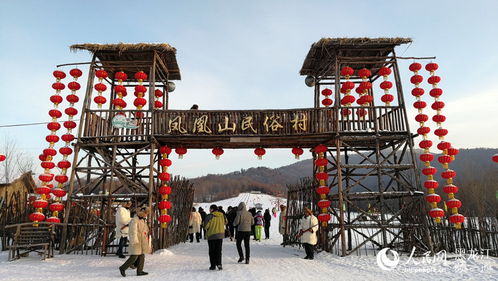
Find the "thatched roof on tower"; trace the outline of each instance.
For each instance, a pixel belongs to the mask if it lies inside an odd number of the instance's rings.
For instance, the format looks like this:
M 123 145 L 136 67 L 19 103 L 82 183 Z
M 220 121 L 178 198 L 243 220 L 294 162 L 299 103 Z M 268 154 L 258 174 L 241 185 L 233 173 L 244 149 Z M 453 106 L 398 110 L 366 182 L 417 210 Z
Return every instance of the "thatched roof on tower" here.
M 310 49 L 303 63 L 300 73 L 302 75 L 317 75 L 318 72 L 322 75 L 334 75 L 335 67 L 329 64 L 338 57 L 379 57 L 379 58 L 387 56 L 393 51 L 395 46 L 412 42 L 412 39 L 408 38 L 368 38 L 323 38 L 312 44 Z M 361 66 L 364 67 L 370 68 L 367 66 Z
M 70 46 L 71 51 L 84 50 L 90 51 L 97 57 L 107 71 L 112 73 L 116 71 L 126 71 L 129 77 L 133 77 L 133 73 L 141 70 L 148 73 L 148 69 L 152 66 L 152 61 L 155 54 L 157 54 L 164 64 L 160 63 L 156 66 L 163 71 L 168 73 L 168 80 L 181 80 L 180 72 L 176 57 L 176 49 L 170 45 L 165 43 L 141 43 L 131 44 L 127 43 L 109 44 L 99 44 L 87 43 L 85 44 L 77 44 Z

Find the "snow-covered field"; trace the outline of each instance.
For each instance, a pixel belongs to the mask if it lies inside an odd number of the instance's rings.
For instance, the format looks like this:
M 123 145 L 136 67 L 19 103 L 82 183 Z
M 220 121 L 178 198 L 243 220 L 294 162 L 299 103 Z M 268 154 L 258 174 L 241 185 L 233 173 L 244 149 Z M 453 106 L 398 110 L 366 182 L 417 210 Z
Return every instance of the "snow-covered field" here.
M 238 256 L 234 242 L 225 239 L 223 246 L 223 271 L 209 271 L 207 242 L 203 240 L 199 243 L 184 243 L 146 256 L 145 270 L 150 275 L 137 277 L 132 269 L 127 271 L 127 279 L 140 280 L 248 280 L 369 280 L 432 280 L 498 280 L 498 259 L 481 256 L 464 259 L 456 259 L 430 264 L 419 257 L 407 264 L 408 256 L 401 256 L 399 265 L 391 271 L 379 269 L 375 256 L 358 256 L 341 257 L 326 253 L 320 253 L 315 256 L 315 261 L 303 260 L 304 250 L 297 248 L 279 246 L 282 238 L 277 234 L 278 219 L 272 221 L 270 239 L 259 242 L 251 241 L 251 261 L 249 265 L 237 263 Z M 75 280 L 119 280 L 123 278 L 119 275 L 118 267 L 125 261 L 114 256 L 107 257 L 75 255 L 56 255 L 54 258 L 42 261 L 35 255 L 12 262 L 7 262 L 7 252 L 0 252 L 0 280 L 48 280 L 52 281 Z M 278 203 L 278 199 L 267 195 L 242 193 L 237 197 L 217 202 L 215 204 L 224 206 L 225 211 L 228 206 L 235 206 L 241 201 L 247 202 L 249 207 L 256 203 L 261 203 L 265 209 L 270 209 Z M 211 203 L 196 204 L 206 209 Z

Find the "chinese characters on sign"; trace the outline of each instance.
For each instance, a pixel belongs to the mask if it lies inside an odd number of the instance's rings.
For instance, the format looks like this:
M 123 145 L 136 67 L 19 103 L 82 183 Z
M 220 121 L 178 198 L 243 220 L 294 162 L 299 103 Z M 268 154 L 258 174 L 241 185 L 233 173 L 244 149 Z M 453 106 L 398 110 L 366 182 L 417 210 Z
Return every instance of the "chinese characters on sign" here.
M 244 135 L 259 134 L 302 133 L 307 133 L 309 129 L 309 122 L 310 120 L 308 112 L 288 112 L 258 113 L 256 112 L 251 115 L 247 114 L 232 116 L 221 113 L 215 116 L 211 114 L 205 114 L 199 115 L 198 113 L 192 116 L 184 115 L 175 115 L 169 116 L 167 123 L 167 134 L 205 134 L 209 135 L 224 134 Z

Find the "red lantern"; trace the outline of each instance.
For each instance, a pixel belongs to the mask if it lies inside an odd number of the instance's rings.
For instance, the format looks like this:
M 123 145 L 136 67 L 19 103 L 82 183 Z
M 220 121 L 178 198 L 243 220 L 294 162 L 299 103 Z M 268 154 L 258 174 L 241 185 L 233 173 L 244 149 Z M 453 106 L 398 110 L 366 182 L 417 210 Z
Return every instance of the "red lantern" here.
M 172 149 L 167 146 L 161 146 L 160 148 L 160 152 L 161 154 L 165 154 L 167 155 L 171 154 Z
M 39 186 L 41 187 L 37 187 L 35 191 L 38 194 L 48 194 L 52 191 L 51 190 L 48 186 Z
M 56 181 L 61 184 L 63 184 L 67 182 L 68 180 L 68 176 L 63 174 L 55 176 L 55 181 Z
M 448 130 L 443 128 L 439 128 L 435 130 L 434 133 L 437 136 L 441 138 L 442 137 L 446 136 L 448 134 Z
M 79 101 L 79 97 L 73 94 L 69 95 L 66 98 L 66 99 L 68 102 L 73 104 L 78 102 Z M 62 99 L 61 97 L 61 101 L 62 103 Z
M 73 141 L 75 137 L 73 136 L 75 135 L 69 134 L 65 134 L 61 136 L 61 139 L 65 142 L 69 142 Z
M 47 128 L 51 131 L 56 131 L 60 129 L 61 127 L 61 125 L 57 122 L 51 122 L 47 124 Z
M 53 73 L 53 76 L 58 80 L 63 79 L 67 76 L 66 75 L 63 71 L 55 70 Z
M 120 80 L 123 81 L 128 79 L 126 78 L 128 78 L 126 73 L 121 71 L 117 72 L 116 72 L 114 76 L 114 77 L 116 80 Z
M 421 83 L 423 81 L 423 77 L 421 75 L 415 74 L 417 75 L 413 75 L 410 80 L 410 81 L 412 84 L 416 84 L 416 85 Z
M 380 84 L 380 88 L 384 90 L 386 90 L 391 89 L 393 85 L 392 82 L 388 81 L 384 81 Z
M 51 111 L 50 109 L 48 113 L 50 117 L 55 118 L 60 118 L 62 116 L 62 112 L 61 111 L 56 109 L 52 109 Z
M 291 151 L 293 152 L 291 153 L 295 155 L 295 159 L 299 159 L 299 158 L 304 152 L 302 148 L 298 147 L 293 147 Z
M 433 88 L 429 93 L 431 97 L 438 98 L 443 94 L 443 93 L 442 89 L 438 88 Z
M 462 205 L 461 201 L 457 199 L 451 199 L 446 201 L 446 204 L 448 208 L 460 208 Z
M 261 160 L 263 155 L 265 155 L 266 152 L 264 148 L 260 147 L 259 147 L 255 149 L 254 152 L 257 156 L 259 160 Z
M 330 214 L 326 213 L 322 213 L 320 214 L 319 214 L 317 218 L 320 222 L 325 223 L 323 222 L 327 222 L 329 221 L 331 217 Z
M 451 148 L 451 143 L 444 141 L 440 141 L 442 142 L 438 143 L 437 148 L 440 150 L 446 150 L 450 148 Z
M 137 107 L 139 107 L 139 109 L 144 106 L 146 105 L 147 101 L 145 98 L 136 98 L 134 101 L 134 105 Z
M 452 184 L 451 184 L 444 186 L 443 191 L 448 194 L 451 193 L 458 193 L 458 187 Z
M 159 174 L 159 179 L 162 181 L 169 181 L 171 179 L 171 175 L 170 174 L 166 172 L 163 172 Z
M 178 157 L 179 159 L 183 159 L 183 154 L 184 156 L 187 152 L 187 148 L 183 147 L 179 147 L 175 149 L 175 151 L 178 155 Z
M 81 87 L 81 85 L 77 82 L 73 81 L 68 83 L 68 88 L 73 91 L 76 91 L 80 89 Z
M 391 74 L 391 69 L 387 67 L 381 67 L 378 72 L 378 75 L 383 76 L 387 76 Z
M 59 218 L 53 216 L 48 218 L 47 218 L 46 222 L 51 223 L 59 223 L 61 222 Z
M 172 162 L 170 159 L 164 158 L 165 159 L 160 159 L 159 162 L 160 166 L 164 167 L 168 167 L 171 166 Z
M 145 80 L 147 80 L 147 74 L 142 71 L 140 71 L 136 73 L 135 74 L 134 76 L 137 81 L 141 82 Z
M 454 224 L 459 224 L 464 223 L 465 219 L 465 217 L 463 215 L 459 214 L 454 214 L 450 216 L 449 221 Z
M 160 215 L 158 219 L 160 223 L 167 223 L 171 222 L 172 219 L 171 216 L 167 215 Z
M 160 101 L 156 100 L 155 102 L 154 100 L 154 107 L 157 109 L 159 109 L 163 107 L 163 103 Z
M 221 155 L 225 152 L 224 151 L 223 148 L 219 147 L 216 147 L 212 149 L 212 152 L 215 156 L 216 160 L 219 160 Z
M 355 85 L 353 82 L 349 81 L 345 81 L 342 85 L 342 87 L 340 88 L 344 89 L 345 92 L 349 91 L 353 89 L 354 89 Z M 333 92 L 329 93 L 332 94 L 332 93 Z
M 444 216 L 444 211 L 442 209 L 438 208 L 434 208 L 429 211 L 429 215 L 433 218 L 439 218 Z
M 492 161 L 496 163 L 498 163 L 498 153 L 492 156 Z
M 165 209 L 170 209 L 172 207 L 172 203 L 169 201 L 160 201 L 159 204 L 158 208 L 162 210 Z
M 320 173 L 316 173 L 315 176 L 317 180 L 325 180 L 325 182 L 328 178 L 330 176 L 325 172 L 318 172 Z
M 59 141 L 59 137 L 56 135 L 50 135 L 46 136 L 46 141 L 50 143 L 55 143 Z
M 368 113 L 368 111 L 363 108 L 359 108 L 361 109 L 358 109 L 356 113 L 360 118 L 366 116 Z
M 55 149 L 51 148 L 46 148 L 48 149 L 44 149 L 43 152 L 44 155 L 53 156 L 54 156 L 58 153 L 57 152 Z
M 437 70 L 438 68 L 438 64 L 436 63 L 431 63 L 433 62 L 429 63 L 428 63 L 425 68 L 428 71 L 433 72 Z
M 104 70 L 98 70 L 95 72 L 95 76 L 101 80 L 106 78 L 108 77 L 108 73 Z
M 171 194 L 172 188 L 170 186 L 164 185 L 160 187 L 159 192 L 162 195 L 167 195 Z
M 54 176 L 53 174 L 40 174 L 39 176 L 39 180 L 43 182 L 49 182 L 53 180 Z
M 101 92 L 106 91 L 107 87 L 105 84 L 101 83 L 96 83 L 98 84 L 95 84 L 94 88 L 99 92 Z
M 439 195 L 435 194 L 428 194 L 426 197 L 426 201 L 430 203 L 439 203 L 441 201 L 441 197 Z
M 61 147 L 59 150 L 60 154 L 65 155 L 71 155 L 73 151 L 72 148 L 68 147 Z
M 322 105 L 325 105 L 323 106 L 328 107 L 332 105 L 333 104 L 333 100 L 329 98 L 326 98 L 322 100 Z
M 428 189 L 434 189 L 438 188 L 439 184 L 437 181 L 433 180 L 428 180 L 424 182 L 424 187 Z
M 38 222 L 46 220 L 45 219 L 45 215 L 43 213 L 37 212 L 35 212 L 29 215 L 29 219 L 34 222 Z
M 409 70 L 413 72 L 415 72 L 419 71 L 422 67 L 423 66 L 419 63 L 413 62 L 415 63 L 413 63 L 409 66 Z
M 327 152 L 328 149 L 327 146 L 326 146 L 322 144 L 319 145 L 314 148 L 314 152 L 317 153 L 323 153 Z
M 441 174 L 442 178 L 446 179 L 455 178 L 456 176 L 456 172 L 450 169 L 447 170 L 442 172 Z
M 446 164 L 452 162 L 451 156 L 447 155 L 442 155 L 438 157 L 438 162 L 442 164 Z
M 45 169 L 53 169 L 55 167 L 55 163 L 48 161 L 44 161 L 41 163 L 41 167 Z
M 49 210 L 53 212 L 57 211 L 58 212 L 59 212 L 64 210 L 64 204 L 60 203 L 53 203 L 49 206 Z
M 66 108 L 65 111 L 66 115 L 73 116 L 77 115 L 78 114 L 78 110 L 77 109 L 73 107 L 68 107 L 70 108 Z
M 434 155 L 433 155 L 429 153 L 424 153 L 426 154 L 421 154 L 420 156 L 420 160 L 423 162 L 430 162 L 434 160 Z M 432 146 L 432 141 L 431 144 L 429 147 Z
M 431 166 L 424 168 L 422 171 L 423 174 L 427 176 L 436 174 L 437 172 L 436 168 Z
M 50 97 L 50 101 L 56 105 L 60 104 L 61 102 L 62 104 L 63 98 L 59 95 L 54 95 Z
M 145 93 L 147 92 L 147 88 L 145 86 L 141 85 L 137 85 L 136 87 L 135 85 L 135 96 L 139 96 L 136 94 L 141 93 Z
M 353 75 L 354 73 L 354 72 L 353 68 L 349 67 L 350 66 L 346 66 L 341 69 L 341 76 L 345 76 L 348 77 Z
M 66 129 L 73 129 L 77 126 L 76 122 L 72 121 L 65 121 L 63 124 Z
M 116 85 L 114 88 L 114 89 L 116 93 L 120 93 L 123 97 L 127 95 L 127 91 L 125 86 L 120 85 Z
M 325 158 L 320 158 L 315 161 L 315 165 L 320 167 L 325 166 L 328 164 L 328 160 Z
M 67 194 L 65 190 L 58 188 L 53 188 L 51 191 L 52 194 L 57 197 L 63 197 Z
M 159 98 L 163 96 L 163 92 L 159 89 L 156 89 L 154 93 L 155 97 Z
M 40 200 L 35 200 L 32 204 L 33 207 L 36 208 L 46 208 L 48 206 L 48 202 L 45 200 L 44 200 L 38 199 Z
M 101 105 L 106 103 L 106 98 L 102 96 L 97 96 L 94 98 L 94 102 L 98 104 L 100 107 Z
M 127 104 L 124 100 L 120 98 L 117 98 L 113 100 L 113 105 L 119 108 L 121 108 L 121 109 L 126 107 L 127 105 Z
M 61 160 L 63 161 L 59 161 L 57 166 L 61 169 L 67 169 L 71 167 L 71 163 L 70 162 L 66 160 Z
M 432 109 L 435 110 L 440 110 L 444 108 L 445 104 L 444 102 L 440 101 L 435 101 L 431 106 Z
M 371 71 L 365 68 L 358 70 L 358 76 L 360 76 L 360 77 L 365 79 L 366 78 L 371 76 Z
M 423 88 L 415 87 L 417 88 L 413 88 L 411 93 L 412 93 L 413 96 L 418 97 L 422 96 L 424 94 L 424 90 Z
M 390 94 L 386 94 L 381 97 L 381 101 L 387 104 L 388 104 L 394 101 L 394 96 Z
M 441 80 L 442 79 L 438 76 L 434 75 L 428 78 L 428 82 L 429 84 L 433 84 L 435 87 L 435 84 L 439 83 Z M 441 92 L 442 94 L 442 91 Z
M 331 201 L 327 200 L 319 200 L 317 204 L 320 209 L 321 207 L 321 209 L 330 207 L 331 203 Z
M 355 103 L 356 98 L 354 96 L 350 95 L 348 95 L 344 96 L 341 100 L 341 104 L 345 106 L 352 104 L 354 101 Z
M 320 187 L 316 188 L 316 192 L 321 195 L 323 194 L 327 195 L 330 191 L 330 188 L 327 186 L 318 186 Z
M 422 101 L 417 101 L 412 105 L 417 109 L 423 109 L 427 106 L 426 102 Z
M 430 133 L 430 128 L 428 127 L 420 127 L 417 129 L 417 133 L 420 135 L 425 135 Z
M 325 89 L 323 89 L 321 93 L 321 94 L 325 96 L 329 96 L 332 95 L 332 90 L 327 88 Z
M 445 122 L 446 118 L 445 116 L 440 114 L 437 114 L 433 116 L 432 119 L 433 121 L 437 123 L 441 123 Z
M 423 140 L 419 143 L 419 147 L 423 149 L 427 149 L 431 147 L 432 147 L 432 141 L 428 140 Z
M 71 76 L 75 79 L 76 79 L 82 76 L 82 71 L 76 68 L 72 69 L 71 69 L 69 73 L 70 73 Z

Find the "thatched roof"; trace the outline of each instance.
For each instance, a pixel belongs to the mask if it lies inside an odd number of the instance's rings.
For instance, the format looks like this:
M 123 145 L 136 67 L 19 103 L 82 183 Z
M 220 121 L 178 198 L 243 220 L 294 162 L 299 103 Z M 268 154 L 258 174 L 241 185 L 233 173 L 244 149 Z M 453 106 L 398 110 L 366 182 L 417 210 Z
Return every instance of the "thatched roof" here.
M 164 65 L 159 64 L 156 66 L 163 71 L 169 73 L 169 80 L 180 80 L 181 78 L 179 67 L 176 58 L 176 49 L 170 45 L 165 43 L 141 43 L 131 44 L 127 43 L 109 44 L 96 44 L 89 43 L 85 44 L 77 44 L 70 46 L 71 51 L 86 50 L 94 53 L 101 63 L 106 71 L 112 73 L 116 71 L 122 71 L 127 72 L 128 76 L 131 78 L 135 72 L 140 71 L 149 72 L 148 70 L 152 65 L 152 60 L 155 52 L 162 60 Z
M 395 46 L 412 42 L 412 39 L 408 38 L 324 38 L 312 44 L 310 49 L 303 63 L 300 73 L 302 75 L 316 75 L 321 70 L 323 70 L 327 63 L 330 64 L 334 61 L 336 57 L 383 57 L 387 56 L 393 51 Z M 323 75 L 328 75 L 333 76 L 335 69 L 333 65 L 329 65 L 327 71 L 320 73 Z M 377 67 L 377 65 L 357 65 L 353 68 L 363 68 L 361 67 L 373 68 Z
M 18 191 L 24 192 L 33 193 L 36 187 L 36 185 L 31 174 L 33 174 L 30 172 L 26 172 L 18 178 L 10 183 L 8 183 L 0 184 L 0 197 L 4 197 L 6 193 L 10 193 L 11 194 Z

